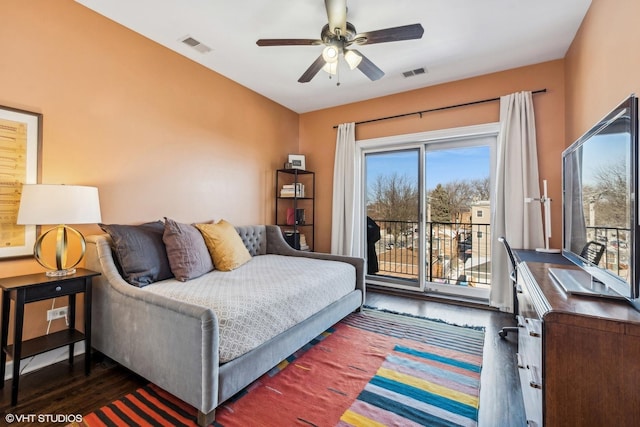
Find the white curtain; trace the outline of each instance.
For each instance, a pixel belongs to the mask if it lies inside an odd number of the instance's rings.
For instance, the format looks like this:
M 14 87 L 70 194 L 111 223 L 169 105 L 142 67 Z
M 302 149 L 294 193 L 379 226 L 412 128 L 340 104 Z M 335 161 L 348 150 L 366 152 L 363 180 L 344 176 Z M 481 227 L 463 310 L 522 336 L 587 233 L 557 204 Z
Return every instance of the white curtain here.
M 356 155 L 355 132 L 355 123 L 339 124 L 337 135 L 334 167 L 333 188 L 331 254 L 360 256 L 360 238 L 362 234 L 362 220 L 359 208 L 359 159 Z
M 497 163 L 492 232 L 492 283 L 489 303 L 503 311 L 513 312 L 513 292 L 512 285 L 508 277 L 509 260 L 502 244 L 497 241 L 498 237 L 504 236 L 513 248 L 531 249 L 544 246 L 542 218 L 542 208 L 540 202 L 525 203 L 525 198 L 539 198 L 540 194 L 534 112 L 531 92 L 521 92 L 500 97 L 500 131 L 498 136 Z

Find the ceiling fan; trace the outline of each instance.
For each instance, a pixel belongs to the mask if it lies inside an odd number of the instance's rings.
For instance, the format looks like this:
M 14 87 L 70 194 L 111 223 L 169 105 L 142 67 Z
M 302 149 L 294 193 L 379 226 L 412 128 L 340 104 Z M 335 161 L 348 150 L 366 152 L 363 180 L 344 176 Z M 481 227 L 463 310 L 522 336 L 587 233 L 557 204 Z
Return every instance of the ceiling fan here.
M 321 39 L 260 39 L 255 43 L 259 46 L 326 45 L 322 53 L 300 77 L 297 82 L 304 83 L 309 82 L 322 69 L 331 74 L 336 74 L 339 57 L 341 53 L 352 71 L 356 67 L 372 81 L 377 80 L 384 76 L 384 72 L 357 50 L 350 48 L 354 45 L 359 46 L 370 44 L 419 39 L 423 36 L 424 30 L 420 23 L 361 33 L 357 33 L 355 27 L 347 21 L 347 11 L 346 0 L 325 0 L 328 22 L 321 30 Z

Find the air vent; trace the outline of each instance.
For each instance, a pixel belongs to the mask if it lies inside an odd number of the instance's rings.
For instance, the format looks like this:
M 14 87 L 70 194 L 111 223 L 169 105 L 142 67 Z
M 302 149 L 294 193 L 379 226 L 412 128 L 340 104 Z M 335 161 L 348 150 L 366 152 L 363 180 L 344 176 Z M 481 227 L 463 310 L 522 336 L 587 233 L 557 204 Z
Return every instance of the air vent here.
M 427 72 L 427 70 L 423 67 L 408 71 L 402 73 L 405 78 L 407 78 L 419 75 L 426 74 Z
M 212 50 L 211 48 L 190 36 L 187 36 L 179 40 L 183 43 L 191 47 L 197 51 L 204 54 L 209 52 Z

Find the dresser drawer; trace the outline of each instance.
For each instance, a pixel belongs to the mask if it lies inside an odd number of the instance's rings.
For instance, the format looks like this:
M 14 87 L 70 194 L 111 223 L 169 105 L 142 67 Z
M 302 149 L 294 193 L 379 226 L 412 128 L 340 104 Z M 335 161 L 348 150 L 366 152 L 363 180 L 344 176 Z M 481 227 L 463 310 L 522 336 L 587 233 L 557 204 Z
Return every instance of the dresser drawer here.
M 519 330 L 518 339 L 518 369 L 528 426 L 543 426 L 543 421 L 543 361 L 542 354 L 543 350 L 542 339 L 544 327 L 533 302 L 531 291 L 533 285 L 529 280 L 530 276 L 525 270 L 518 277 L 519 291 L 517 295 L 520 322 L 522 326 Z
M 70 280 L 68 281 L 42 285 L 31 287 L 25 289 L 25 302 L 30 302 L 62 296 L 68 295 L 80 292 L 84 292 L 85 288 L 85 279 L 79 279 L 77 280 Z
M 542 390 L 531 386 L 531 373 L 528 368 L 518 368 L 526 416 L 528 426 L 534 426 L 532 425 L 543 426 L 542 407 Z

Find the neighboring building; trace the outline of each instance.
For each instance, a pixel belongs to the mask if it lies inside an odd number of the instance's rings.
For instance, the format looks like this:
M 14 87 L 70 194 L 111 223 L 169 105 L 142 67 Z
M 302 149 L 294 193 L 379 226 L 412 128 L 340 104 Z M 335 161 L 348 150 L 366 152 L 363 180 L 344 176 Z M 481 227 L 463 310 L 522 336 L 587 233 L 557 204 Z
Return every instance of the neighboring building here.
M 491 230 L 490 223 L 491 207 L 489 201 L 476 201 L 471 204 L 471 230 L 472 252 L 471 257 L 465 263 L 465 270 L 469 270 L 472 277 L 481 283 L 490 282 L 491 239 Z
M 490 245 L 491 239 L 489 223 L 490 224 L 490 201 L 478 201 L 471 204 L 471 217 L 472 243 L 473 241 L 472 254 L 473 257 L 479 257 L 490 258 Z

